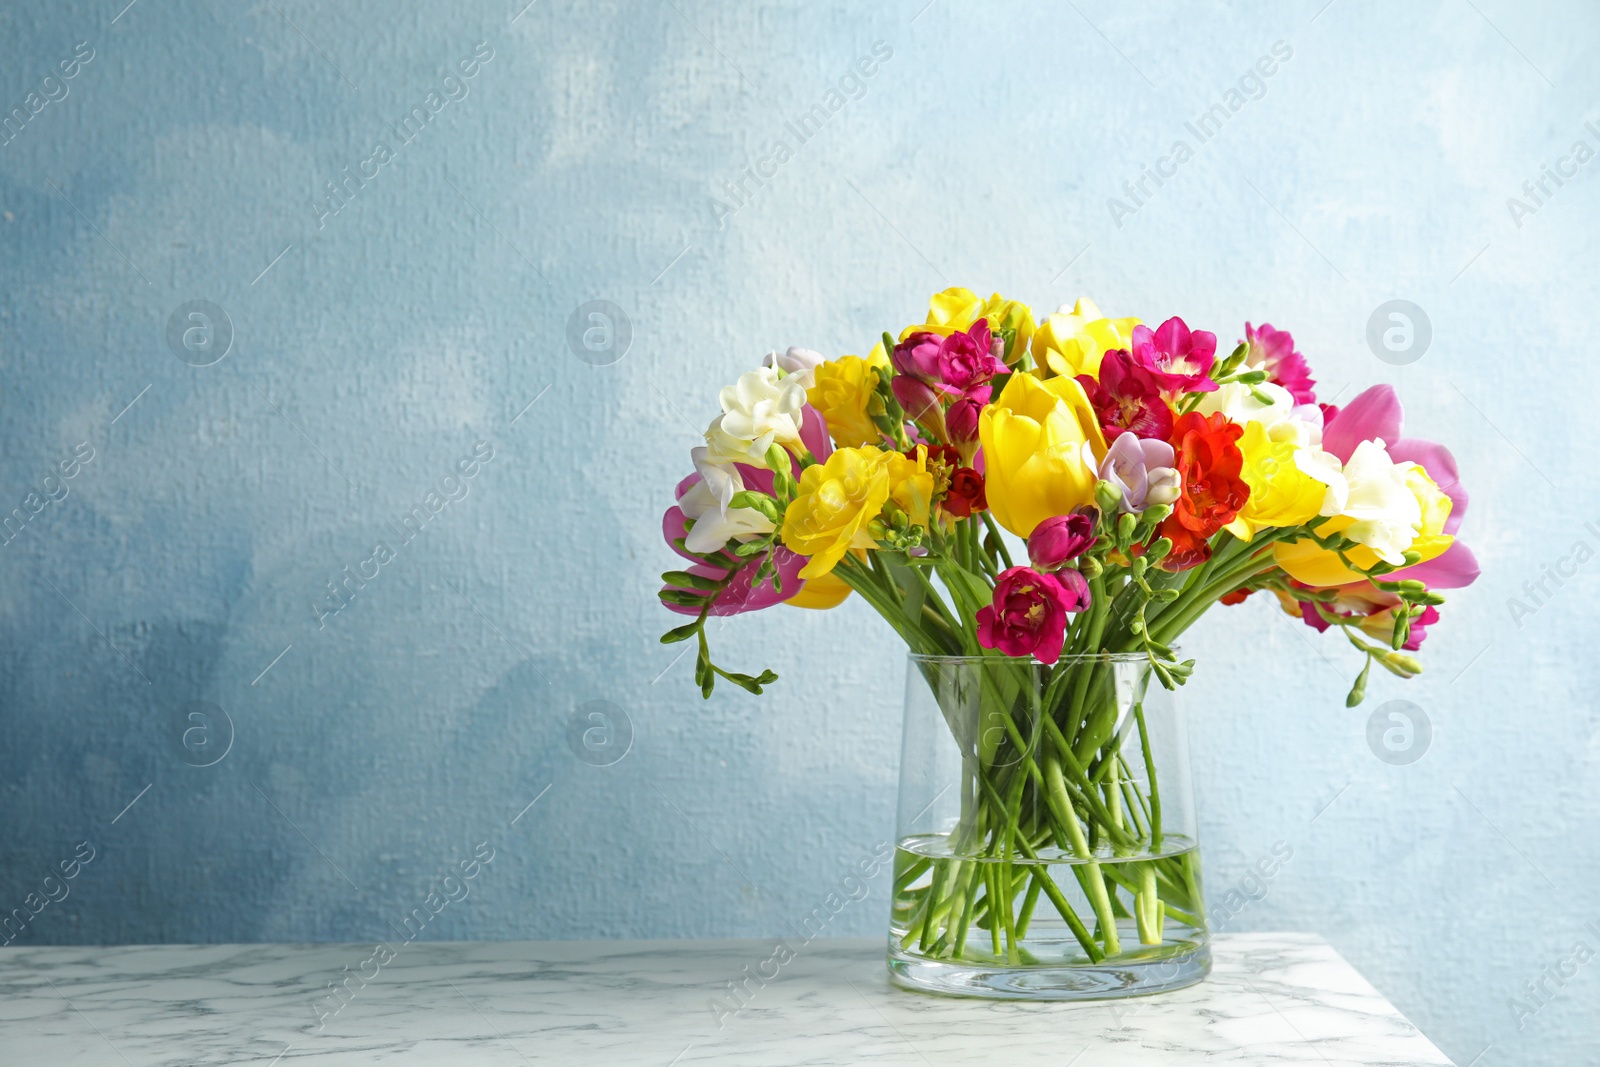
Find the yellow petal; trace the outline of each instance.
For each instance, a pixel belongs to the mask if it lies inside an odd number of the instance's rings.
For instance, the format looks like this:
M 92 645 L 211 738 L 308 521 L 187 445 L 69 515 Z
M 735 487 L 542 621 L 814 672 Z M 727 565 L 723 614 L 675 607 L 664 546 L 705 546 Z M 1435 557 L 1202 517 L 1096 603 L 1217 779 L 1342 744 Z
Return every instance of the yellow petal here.
M 964 288 L 952 287 L 934 295 L 930 300 L 927 326 L 947 326 L 953 331 L 966 330 L 979 316 L 982 303 L 973 291 Z
M 823 610 L 833 608 L 847 599 L 852 591 L 847 583 L 833 573 L 829 573 L 807 581 L 799 591 L 784 602 L 791 606 L 816 610 Z

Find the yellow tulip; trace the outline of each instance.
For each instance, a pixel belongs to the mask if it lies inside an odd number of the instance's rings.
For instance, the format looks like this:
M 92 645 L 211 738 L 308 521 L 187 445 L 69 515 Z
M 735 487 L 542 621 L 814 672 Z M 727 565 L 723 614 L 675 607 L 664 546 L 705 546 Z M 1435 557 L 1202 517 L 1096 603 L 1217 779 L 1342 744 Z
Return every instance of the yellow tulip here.
M 998 523 L 1025 539 L 1039 522 L 1093 501 L 1099 463 L 1108 449 L 1094 412 L 1081 386 L 1069 376 L 1040 380 L 1028 374 L 1016 374 L 1009 379 L 1000 397 L 981 413 L 979 431 L 986 465 L 985 488 L 989 506 Z
M 899 341 L 915 333 L 924 332 L 945 336 L 969 329 L 979 319 L 985 319 L 992 334 L 1009 328 L 1014 338 L 1005 353 L 1005 361 L 1014 366 L 1020 354 L 1029 351 L 1036 328 L 1032 309 L 1023 303 L 1005 298 L 996 292 L 986 300 L 981 300 L 970 290 L 954 286 L 934 295 L 930 301 L 929 315 L 924 323 L 908 326 L 900 333 Z
M 1295 463 L 1296 446 L 1293 441 L 1273 441 L 1261 422 L 1249 421 L 1244 424 L 1244 432 L 1238 444 L 1243 456 L 1242 478 L 1251 488 L 1246 504 L 1225 528 L 1236 537 L 1248 541 L 1262 528 L 1298 526 L 1318 516 L 1327 491 L 1327 486 L 1304 472 Z
M 875 394 L 879 378 L 890 365 L 879 344 L 867 359 L 849 354 L 817 365 L 813 372 L 813 384 L 807 393 L 807 400 L 824 418 L 833 441 L 841 447 L 858 447 L 879 441 L 882 435 L 870 416 L 883 411 L 882 400 Z
M 799 480 L 798 493 L 786 510 L 781 536 L 786 548 L 809 559 L 798 575 L 807 580 L 829 574 L 850 549 L 870 549 L 876 545 L 871 528 L 891 494 L 890 456 L 906 461 L 904 456 L 874 448 L 843 447 L 835 451 L 824 464 L 815 464 L 804 469 Z
M 1032 353 L 1041 374 L 1071 377 L 1081 374 L 1097 376 L 1104 353 L 1109 350 L 1130 349 L 1133 326 L 1141 324 L 1138 318 L 1105 318 L 1091 300 L 1079 298 L 1071 313 L 1058 312 L 1048 316 L 1033 336 Z
M 1405 474 L 1406 484 L 1416 498 L 1421 511 L 1421 523 L 1408 550 L 1419 555 L 1419 563 L 1441 556 L 1454 541 L 1454 537 L 1442 531 L 1452 509 L 1452 501 L 1438 487 L 1420 466 L 1411 464 Z M 1274 552 L 1278 565 L 1291 577 L 1306 584 L 1319 587 L 1342 585 L 1363 581 L 1365 576 L 1343 562 L 1337 553 L 1323 549 L 1307 538 L 1275 545 Z M 1381 561 L 1378 555 L 1372 548 L 1358 544 L 1343 553 L 1356 568 L 1369 569 Z M 1324 536 L 1347 529 L 1358 521 L 1353 517 L 1338 516 L 1318 528 L 1319 535 Z
M 930 300 L 929 312 L 924 326 L 911 329 L 922 329 L 946 335 L 967 329 L 981 316 L 982 301 L 970 290 L 958 287 L 952 287 L 934 295 Z

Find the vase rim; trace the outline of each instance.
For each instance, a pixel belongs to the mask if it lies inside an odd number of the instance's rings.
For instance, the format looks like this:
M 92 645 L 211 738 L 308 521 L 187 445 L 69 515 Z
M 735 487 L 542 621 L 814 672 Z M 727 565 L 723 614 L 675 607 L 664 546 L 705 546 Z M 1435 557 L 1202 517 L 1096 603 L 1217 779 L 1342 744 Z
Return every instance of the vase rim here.
M 936 664 L 993 663 L 1022 664 L 1042 666 L 1050 666 L 1030 657 L 1014 657 L 997 655 L 943 654 L 923 654 L 908 651 L 907 657 L 911 662 Z M 1133 652 L 1066 654 L 1059 657 L 1056 664 L 1094 662 L 1148 662 L 1148 656 L 1144 651 Z M 1177 653 L 1181 651 L 1175 645 L 1172 652 Z

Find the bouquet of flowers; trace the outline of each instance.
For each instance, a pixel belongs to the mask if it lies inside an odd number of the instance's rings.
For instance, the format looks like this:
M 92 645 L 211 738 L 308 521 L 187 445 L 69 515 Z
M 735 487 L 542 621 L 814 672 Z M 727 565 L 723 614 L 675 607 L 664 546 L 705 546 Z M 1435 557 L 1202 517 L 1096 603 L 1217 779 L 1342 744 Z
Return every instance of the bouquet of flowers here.
M 1440 590 L 1464 586 L 1478 575 L 1472 553 L 1454 537 L 1468 502 L 1447 448 L 1403 434 L 1401 406 L 1390 386 L 1374 386 L 1342 406 L 1318 403 L 1309 368 L 1287 331 L 1247 323 L 1237 347 L 1219 359 L 1215 336 L 1172 316 L 1153 328 L 1134 318 L 1107 318 L 1085 299 L 1038 320 L 1027 305 L 954 287 L 933 296 L 925 321 L 885 335 L 867 354 L 829 358 L 800 347 L 772 353 L 728 387 L 663 524 L 665 539 L 689 565 L 666 573 L 660 600 L 690 620 L 664 634 L 663 642 L 698 641 L 695 679 L 708 697 L 719 678 L 758 694 L 776 675 L 730 672 L 710 657 L 707 618 L 773 607 L 833 608 L 854 593 L 882 615 L 918 657 L 985 657 L 1013 680 L 984 683 L 995 739 L 978 744 L 955 852 L 1026 861 L 1051 848 L 1075 858 L 1162 847 L 1154 767 L 1138 796 L 1129 796 L 1120 747 L 1130 702 L 1117 699 L 1110 659 L 1135 655 L 1167 690 L 1185 682 L 1195 665 L 1174 652 L 1175 641 L 1211 607 L 1266 592 L 1308 627 L 1341 633 L 1362 659 L 1348 704 L 1361 701 L 1373 663 L 1405 679 L 1422 670 L 1415 653 L 1439 616 Z M 1120 952 L 1116 919 L 1134 915 L 1142 944 L 1158 944 L 1161 919 L 1201 910 L 1192 870 L 1145 871 L 1123 883 L 1077 871 L 1094 928 L 1026 874 L 934 871 L 911 858 L 897 872 L 896 893 L 921 876 L 920 894 L 896 900 L 898 930 L 928 955 L 962 959 L 968 924 L 989 931 L 997 958 L 1017 960 L 1028 916 L 1042 887 L 1090 960 Z M 1137 914 L 1118 904 L 1121 884 Z

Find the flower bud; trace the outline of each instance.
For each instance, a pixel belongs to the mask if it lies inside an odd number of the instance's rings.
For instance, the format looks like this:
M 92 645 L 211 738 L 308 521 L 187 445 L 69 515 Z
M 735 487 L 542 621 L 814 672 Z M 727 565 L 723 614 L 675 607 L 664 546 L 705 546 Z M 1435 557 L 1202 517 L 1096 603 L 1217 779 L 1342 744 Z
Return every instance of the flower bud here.
M 939 401 L 937 393 L 924 381 L 905 373 L 894 375 L 892 382 L 893 394 L 905 411 L 908 417 L 915 421 L 925 421 L 930 413 L 939 410 Z
M 893 346 L 891 361 L 897 375 L 914 377 L 927 381 L 937 381 L 939 377 L 939 359 L 943 338 L 931 332 L 922 331 L 913 334 Z
M 1142 519 L 1152 527 L 1159 526 L 1172 512 L 1171 504 L 1158 504 L 1148 507 L 1142 514 Z
M 964 396 L 952 405 L 945 415 L 947 431 L 952 441 L 958 445 L 970 443 L 978 439 L 980 416 L 984 405 L 971 396 Z
M 1110 512 L 1116 509 L 1122 500 L 1122 492 L 1116 485 L 1101 478 L 1097 483 L 1095 489 L 1095 502 L 1102 512 Z
M 1092 602 L 1092 594 L 1087 579 L 1076 570 L 1067 569 L 1056 574 L 1055 577 L 1066 594 L 1066 611 L 1071 612 L 1079 612 L 1089 607 Z
M 1180 499 L 1182 487 L 1182 478 L 1179 470 L 1169 467 L 1156 467 L 1147 471 L 1147 486 L 1145 501 L 1147 505 L 1169 505 Z
M 1116 531 L 1118 543 L 1125 546 L 1131 538 L 1138 521 L 1137 517 L 1131 514 L 1123 514 L 1119 518 Z
M 1035 567 L 1041 570 L 1052 570 L 1081 555 L 1095 543 L 1094 519 L 1081 511 L 1068 515 L 1049 518 L 1038 524 L 1028 538 L 1027 545 L 1029 557 Z

